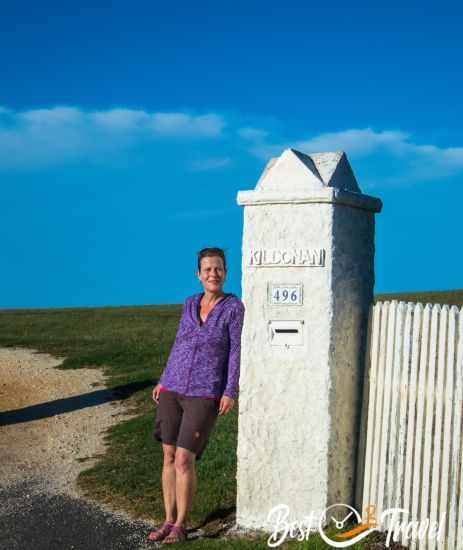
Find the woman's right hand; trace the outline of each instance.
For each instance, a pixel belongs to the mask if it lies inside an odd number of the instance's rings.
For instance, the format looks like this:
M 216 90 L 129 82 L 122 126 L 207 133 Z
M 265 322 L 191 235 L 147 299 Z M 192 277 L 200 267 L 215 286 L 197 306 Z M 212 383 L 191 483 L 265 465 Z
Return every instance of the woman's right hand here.
M 156 404 L 159 404 L 159 397 L 161 389 L 161 384 L 158 383 L 154 388 L 152 393 L 152 397 L 153 401 L 155 401 Z

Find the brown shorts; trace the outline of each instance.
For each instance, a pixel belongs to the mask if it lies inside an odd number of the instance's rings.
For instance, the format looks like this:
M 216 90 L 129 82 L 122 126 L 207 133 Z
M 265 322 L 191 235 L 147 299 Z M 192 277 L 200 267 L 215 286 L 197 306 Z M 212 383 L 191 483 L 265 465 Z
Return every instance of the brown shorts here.
M 153 438 L 165 444 L 169 444 L 188 449 L 196 455 L 196 460 L 199 460 L 207 445 L 209 437 L 218 416 L 219 406 L 219 400 L 199 397 L 184 396 L 175 392 L 165 390 L 160 392 L 157 408 Z

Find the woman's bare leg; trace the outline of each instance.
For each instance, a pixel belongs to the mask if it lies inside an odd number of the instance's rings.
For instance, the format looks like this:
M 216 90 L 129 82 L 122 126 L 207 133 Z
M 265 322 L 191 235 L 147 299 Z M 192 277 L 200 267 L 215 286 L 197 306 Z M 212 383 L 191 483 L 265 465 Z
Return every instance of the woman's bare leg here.
M 185 522 L 195 494 L 197 485 L 197 481 L 195 465 L 196 455 L 187 449 L 181 447 L 177 447 L 175 455 L 176 485 L 177 511 L 177 517 L 175 523 L 178 526 L 182 526 Z
M 175 445 L 171 445 L 163 444 L 164 460 L 162 474 L 162 484 L 164 504 L 166 516 L 166 521 L 174 523 L 177 517 L 176 494 L 176 474 L 175 461 L 176 449 Z

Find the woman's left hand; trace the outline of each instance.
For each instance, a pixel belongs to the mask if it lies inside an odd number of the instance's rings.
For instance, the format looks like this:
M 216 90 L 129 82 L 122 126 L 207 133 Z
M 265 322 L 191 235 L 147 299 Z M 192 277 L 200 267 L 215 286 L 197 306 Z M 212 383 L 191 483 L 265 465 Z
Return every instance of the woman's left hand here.
M 227 396 L 223 395 L 220 401 L 219 408 L 219 415 L 224 415 L 231 411 L 234 405 L 235 400 L 234 399 Z

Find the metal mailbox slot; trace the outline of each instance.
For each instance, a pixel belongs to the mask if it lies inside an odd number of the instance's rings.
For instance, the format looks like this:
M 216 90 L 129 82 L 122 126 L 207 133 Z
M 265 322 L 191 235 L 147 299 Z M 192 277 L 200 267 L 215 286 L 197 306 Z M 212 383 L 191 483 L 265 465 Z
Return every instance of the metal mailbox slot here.
M 303 345 L 303 325 L 304 321 L 298 320 L 273 320 L 269 322 L 269 339 L 272 346 L 283 346 L 287 347 L 294 346 Z

